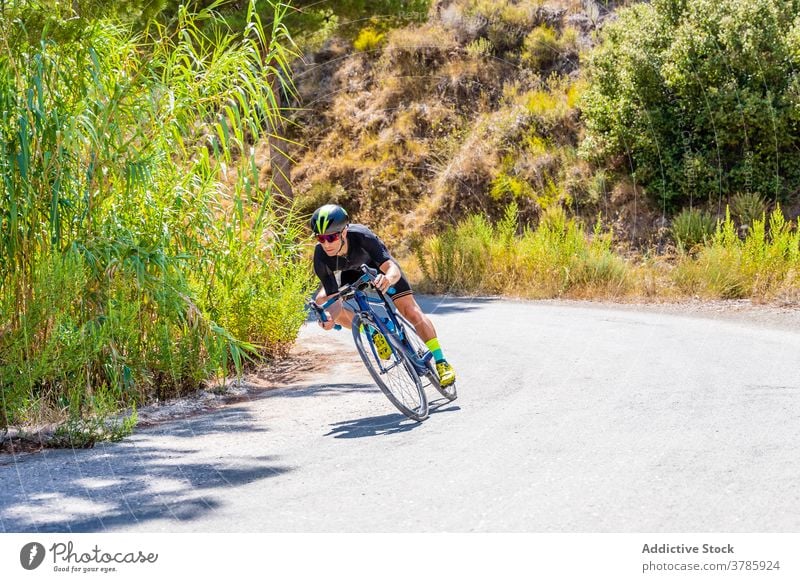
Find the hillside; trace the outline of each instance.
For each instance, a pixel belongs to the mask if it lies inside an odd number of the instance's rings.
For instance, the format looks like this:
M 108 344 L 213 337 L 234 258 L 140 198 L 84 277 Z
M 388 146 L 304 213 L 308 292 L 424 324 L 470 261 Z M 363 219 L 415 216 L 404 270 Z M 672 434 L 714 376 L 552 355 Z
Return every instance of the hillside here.
M 299 144 L 291 152 L 296 162 L 292 175 L 297 201 L 304 212 L 330 200 L 346 205 L 358 220 L 374 225 L 394 244 L 435 233 L 475 211 L 497 221 L 510 201 L 517 203 L 522 223 L 534 225 L 547 208 L 560 207 L 589 227 L 598 221 L 613 232 L 616 246 L 635 250 L 654 249 L 660 253 L 672 247 L 671 221 L 683 206 L 702 208 L 717 218 L 724 218 L 725 208 L 741 190 L 734 181 L 723 184 L 716 173 L 753 173 L 752 159 L 770 173 L 769 156 L 788 159 L 783 151 L 733 150 L 728 160 L 717 159 L 719 149 L 738 137 L 716 133 L 726 113 L 719 104 L 707 128 L 684 127 L 682 119 L 670 122 L 697 143 L 680 145 L 673 182 L 678 191 L 659 201 L 654 189 L 665 187 L 655 179 L 642 181 L 646 168 L 632 159 L 633 149 L 598 160 L 595 150 L 602 149 L 586 139 L 586 125 L 581 99 L 588 86 L 585 64 L 592 55 L 603 27 L 616 19 L 617 9 L 637 2 L 548 1 L 528 0 L 493 2 L 478 0 L 439 0 L 412 25 L 384 30 L 376 19 L 367 22 L 355 39 L 331 37 L 320 50 L 308 54 L 293 67 L 298 96 L 292 139 Z M 800 189 L 788 183 L 780 196 L 753 194 L 741 201 L 742 229 L 780 200 L 785 215 L 792 220 L 800 211 Z M 676 136 L 656 135 L 659 160 L 676 147 L 666 141 Z M 780 140 L 765 120 L 766 135 L 756 137 L 763 143 Z M 741 105 L 742 123 L 750 123 L 751 111 Z M 686 104 L 673 97 L 678 117 Z M 792 178 L 793 163 L 778 170 Z M 631 126 L 630 130 L 646 134 L 650 128 Z M 768 112 L 771 103 L 757 104 L 752 105 Z M 793 152 L 797 144 L 787 143 L 783 149 Z M 696 150 L 710 149 L 705 159 Z M 746 93 L 737 93 L 740 100 L 750 99 Z M 743 127 L 745 143 L 751 128 Z
M 498 218 L 507 203 L 516 198 L 525 220 L 533 220 L 547 206 L 563 205 L 591 219 L 607 200 L 588 166 L 577 159 L 581 125 L 576 103 L 582 88 L 580 72 L 581 54 L 591 46 L 594 29 L 603 21 L 596 12 L 593 20 L 577 2 L 535 3 L 492 3 L 443 1 L 432 5 L 427 21 L 379 34 L 366 27 L 355 42 L 335 38 L 295 67 L 295 80 L 303 109 L 296 117 L 297 129 L 292 138 L 305 147 L 292 152 L 297 162 L 293 175 L 298 200 L 305 211 L 330 200 L 345 204 L 360 221 L 380 225 L 387 238 L 397 241 L 411 233 L 426 234 L 476 211 Z M 621 217 L 627 210 L 619 203 L 617 211 Z M 615 199 L 627 195 L 619 187 Z

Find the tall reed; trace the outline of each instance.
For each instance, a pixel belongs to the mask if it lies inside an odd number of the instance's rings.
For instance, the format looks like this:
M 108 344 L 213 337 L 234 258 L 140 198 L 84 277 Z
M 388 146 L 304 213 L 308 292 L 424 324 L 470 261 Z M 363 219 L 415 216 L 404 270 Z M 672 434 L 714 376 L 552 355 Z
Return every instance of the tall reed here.
M 153 23 L 138 35 L 111 21 L 89 22 L 77 41 L 27 43 L 10 28 L 23 25 L 6 18 L 0 26 L 0 237 L 0 426 L 60 416 L 67 410 L 73 417 L 184 393 L 214 375 L 240 369 L 248 353 L 279 354 L 286 351 L 302 321 L 302 299 L 309 285 L 307 269 L 302 268 L 298 218 L 260 187 L 253 146 L 283 114 L 273 93 L 274 79 L 286 80 L 293 45 L 283 22 L 287 7 L 274 3 L 270 30 L 265 30 L 251 0 L 244 35 L 225 34 L 216 4 L 194 13 L 182 6 L 174 29 Z

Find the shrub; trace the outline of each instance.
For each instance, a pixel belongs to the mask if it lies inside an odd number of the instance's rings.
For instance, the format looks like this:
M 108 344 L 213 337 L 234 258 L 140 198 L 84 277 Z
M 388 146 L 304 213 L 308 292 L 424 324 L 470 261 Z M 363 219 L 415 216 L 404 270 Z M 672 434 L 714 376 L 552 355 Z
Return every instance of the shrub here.
M 417 246 L 417 254 L 423 274 L 441 291 L 452 292 L 479 292 L 487 288 L 486 272 L 490 265 L 486 260 L 492 243 L 493 231 L 491 226 L 482 215 L 474 215 L 430 240 L 423 246 Z
M 757 191 L 780 197 L 788 195 L 800 180 L 800 128 L 797 115 L 799 97 L 796 71 L 800 65 L 800 36 L 796 16 L 800 10 L 799 0 L 656 0 L 620 10 L 618 19 L 604 27 L 602 43 L 591 56 L 588 69 L 590 85 L 581 103 L 588 130 L 583 152 L 592 162 L 610 164 L 619 156 L 633 159 L 636 178 L 661 205 L 674 208 L 692 199 L 716 199 L 731 191 Z
M 555 30 L 546 24 L 542 24 L 529 33 L 524 40 L 521 58 L 521 64 L 528 67 L 538 70 L 545 69 L 549 67 L 557 60 L 560 50 L 557 33 Z
M 711 238 L 714 233 L 716 225 L 716 220 L 709 212 L 689 208 L 683 210 L 673 219 L 672 226 L 673 239 L 678 247 L 683 250 L 691 250 L 698 245 L 702 244 Z
M 586 81 L 582 78 L 567 86 L 567 106 L 571 109 L 577 107 L 583 94 L 586 89 Z
M 712 297 L 727 298 L 758 297 L 769 298 L 793 286 L 795 274 L 800 266 L 800 232 L 786 221 L 779 206 L 770 214 L 768 228 L 765 220 L 755 220 L 744 241 L 739 237 L 728 209 L 725 220 L 719 223 L 709 244 L 699 249 L 696 258 L 685 257 L 675 270 L 674 279 L 682 291 Z
M 490 195 L 493 199 L 498 200 L 508 196 L 515 198 L 525 197 L 532 198 L 536 195 L 529 183 L 517 177 L 504 172 L 502 172 L 492 181 Z
M 492 56 L 493 52 L 493 45 L 487 38 L 479 38 L 469 43 L 466 47 L 467 52 L 471 58 L 483 58 Z
M 757 219 L 763 219 L 767 211 L 767 203 L 759 193 L 736 193 L 731 200 L 730 206 L 731 214 L 737 219 L 739 223 L 744 229 L 749 230 Z
M 550 92 L 542 90 L 537 90 L 531 92 L 528 96 L 526 107 L 531 114 L 537 116 L 548 116 L 558 109 L 559 105 L 559 100 Z
M 489 224 L 484 216 L 474 215 L 438 236 L 416 246 L 417 258 L 425 279 L 422 286 L 441 292 L 488 293 L 506 293 L 529 297 L 548 298 L 569 294 L 575 296 L 600 293 L 614 295 L 624 292 L 628 284 L 628 268 L 624 261 L 611 252 L 611 235 L 602 232 L 598 223 L 593 237 L 588 237 L 581 227 L 559 207 L 554 207 L 545 212 L 537 229 L 526 228 L 518 235 L 518 206 L 513 202 L 506 209 L 504 218 L 496 225 Z
M 367 52 L 375 50 L 380 46 L 384 39 L 385 35 L 376 31 L 372 27 L 368 27 L 361 30 L 358 36 L 353 43 L 355 50 L 362 52 Z
M 525 107 L 531 116 L 531 120 L 538 133 L 543 136 L 554 137 L 559 136 L 562 142 L 574 143 L 573 133 L 574 129 L 571 120 L 573 113 L 568 104 L 569 95 L 567 89 L 560 86 L 561 82 L 554 82 L 552 87 L 530 91 L 526 95 Z

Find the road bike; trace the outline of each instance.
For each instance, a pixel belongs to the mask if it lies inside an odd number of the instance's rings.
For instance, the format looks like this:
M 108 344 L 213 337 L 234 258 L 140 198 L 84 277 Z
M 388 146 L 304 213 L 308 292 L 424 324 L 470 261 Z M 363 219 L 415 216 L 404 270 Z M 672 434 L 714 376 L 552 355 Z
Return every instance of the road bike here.
M 322 322 L 326 321 L 325 309 L 340 299 L 353 313 L 352 333 L 357 350 L 376 384 L 387 397 L 404 415 L 421 422 L 428 416 L 429 406 L 424 387 L 431 385 L 450 402 L 457 397 L 455 383 L 445 387 L 441 386 L 431 352 L 409 322 L 399 313 L 390 296 L 392 289 L 386 295 L 372 285 L 379 272 L 363 264 L 360 268 L 362 275 L 355 282 L 343 286 L 321 306 L 311 299 L 307 304 Z M 380 334 L 389 348 L 383 345 L 381 350 L 376 345 L 376 341 L 381 344 Z M 337 323 L 335 329 L 342 329 Z

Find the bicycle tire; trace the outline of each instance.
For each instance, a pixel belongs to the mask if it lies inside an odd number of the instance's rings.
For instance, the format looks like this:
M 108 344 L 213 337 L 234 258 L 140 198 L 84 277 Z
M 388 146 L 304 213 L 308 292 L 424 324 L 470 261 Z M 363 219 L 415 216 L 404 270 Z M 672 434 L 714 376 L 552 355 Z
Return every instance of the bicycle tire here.
M 431 385 L 443 396 L 451 402 L 457 398 L 456 382 L 444 387 L 441 386 L 433 357 L 427 361 L 428 372 L 426 375 Z M 428 349 L 425 343 L 416 332 L 414 326 L 403 316 L 397 312 L 397 317 L 403 327 L 405 336 L 411 348 L 419 355 L 424 354 Z
M 380 360 L 371 338 L 366 332 L 367 326 L 372 325 L 370 321 L 355 315 L 352 325 L 353 338 L 358 352 L 362 360 L 376 384 L 395 407 L 408 417 L 417 421 L 421 421 L 428 417 L 428 403 L 422 383 L 413 365 L 409 360 L 402 347 L 397 344 L 398 340 L 390 334 L 388 338 L 392 351 L 391 360 L 392 368 L 382 373 Z M 365 331 L 360 331 L 363 322 Z

